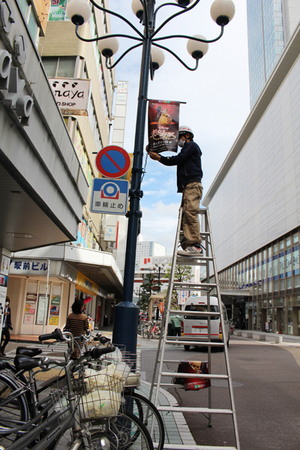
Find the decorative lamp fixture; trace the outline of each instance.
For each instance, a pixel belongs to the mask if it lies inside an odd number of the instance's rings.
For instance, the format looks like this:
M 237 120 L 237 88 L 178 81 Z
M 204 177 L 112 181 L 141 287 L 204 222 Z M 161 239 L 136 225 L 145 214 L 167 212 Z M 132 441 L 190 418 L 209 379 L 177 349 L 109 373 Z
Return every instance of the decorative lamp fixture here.
M 144 10 L 142 2 L 139 0 L 133 0 L 131 6 L 133 13 L 140 19 L 142 18 Z
M 131 6 L 133 12 L 143 25 L 143 32 L 136 28 L 131 21 L 118 13 L 97 4 L 95 0 L 89 0 L 93 7 L 118 18 L 127 24 L 133 34 L 122 34 L 118 33 L 89 38 L 85 38 L 79 34 L 79 29 L 90 17 L 90 8 L 86 0 L 70 0 L 67 6 L 67 14 L 76 27 L 75 33 L 80 40 L 87 42 L 93 42 L 98 41 L 98 48 L 106 60 L 106 67 L 112 70 L 130 51 L 142 46 L 142 58 L 141 63 L 135 139 L 132 170 L 131 187 L 129 194 L 130 202 L 125 264 L 123 292 L 123 301 L 116 306 L 114 321 L 113 342 L 125 345 L 130 353 L 136 353 L 137 337 L 137 327 L 139 315 L 139 310 L 133 303 L 133 293 L 136 250 L 139 220 L 142 215 L 140 208 L 140 200 L 142 196 L 141 185 L 143 170 L 144 135 L 147 105 L 148 82 L 154 78 L 154 72 L 160 68 L 164 61 L 164 50 L 174 56 L 187 70 L 194 71 L 198 68 L 199 60 L 207 53 L 209 44 L 218 41 L 224 33 L 224 28 L 233 18 L 235 11 L 233 0 L 215 0 L 211 7 L 211 17 L 221 28 L 219 35 L 210 41 L 199 34 L 192 36 L 182 34 L 162 35 L 163 28 L 172 20 L 193 10 L 199 4 L 201 0 L 174 0 L 160 5 L 155 9 L 155 0 L 133 0 Z M 187 63 L 166 45 L 169 39 L 179 39 L 187 40 L 187 50 L 195 62 L 191 68 Z M 117 38 L 124 38 L 132 40 L 132 44 L 113 62 L 112 57 L 118 50 Z M 178 10 L 164 20 L 156 28 L 156 21 L 159 11 L 165 7 L 172 7 Z
M 91 12 L 90 7 L 87 1 L 88 0 L 77 0 L 73 1 L 71 0 L 67 5 L 66 11 L 67 15 L 76 26 L 80 26 L 87 22 L 90 16 Z

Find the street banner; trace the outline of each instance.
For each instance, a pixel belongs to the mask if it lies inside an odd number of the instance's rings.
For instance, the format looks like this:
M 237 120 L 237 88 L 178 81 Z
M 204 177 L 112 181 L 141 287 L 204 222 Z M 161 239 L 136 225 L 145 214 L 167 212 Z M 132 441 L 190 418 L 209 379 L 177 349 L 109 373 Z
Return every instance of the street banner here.
M 170 151 L 177 152 L 179 120 L 179 102 L 158 100 L 149 100 L 148 111 L 148 131 L 149 141 L 148 150 L 158 153 L 165 151 Z

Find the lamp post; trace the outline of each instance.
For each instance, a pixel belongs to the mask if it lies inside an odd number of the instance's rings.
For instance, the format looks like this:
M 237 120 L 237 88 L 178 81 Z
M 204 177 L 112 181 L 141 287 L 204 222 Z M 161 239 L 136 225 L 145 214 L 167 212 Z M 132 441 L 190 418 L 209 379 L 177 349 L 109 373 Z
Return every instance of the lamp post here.
M 128 352 L 136 353 L 138 314 L 138 308 L 132 303 L 134 279 L 136 250 L 138 227 L 138 222 L 142 215 L 140 209 L 140 198 L 142 197 L 141 184 L 143 169 L 144 136 L 149 75 L 153 81 L 155 71 L 164 63 L 164 50 L 171 54 L 190 71 L 197 70 L 199 61 L 208 51 L 208 44 L 217 41 L 222 37 L 224 28 L 234 16 L 235 8 L 232 0 L 214 0 L 211 9 L 211 17 L 221 28 L 220 34 L 214 39 L 208 40 L 200 35 L 191 36 L 178 34 L 163 36 L 159 35 L 165 25 L 175 18 L 192 10 L 199 4 L 201 0 L 178 0 L 162 4 L 155 8 L 156 0 L 132 0 L 132 10 L 143 25 L 143 34 L 130 21 L 116 12 L 105 8 L 97 4 L 94 0 L 89 1 L 96 8 L 104 12 L 115 16 L 124 22 L 134 31 L 134 35 L 120 34 L 114 34 L 99 36 L 91 39 L 85 38 L 79 34 L 79 27 L 89 20 L 90 12 L 90 6 L 86 0 L 70 0 L 67 6 L 67 15 L 77 27 L 75 31 L 78 38 L 86 42 L 98 41 L 98 48 L 106 59 L 106 67 L 112 70 L 131 50 L 142 46 L 142 52 L 135 138 L 131 185 L 129 193 L 130 205 L 126 250 L 123 295 L 123 300 L 115 307 L 115 315 L 113 337 L 113 342 L 125 344 Z M 195 67 L 189 66 L 173 51 L 161 43 L 176 38 L 187 39 L 187 50 L 195 61 Z M 118 37 L 131 39 L 135 42 L 113 64 L 110 59 L 118 50 Z M 173 7 L 179 9 L 156 27 L 156 19 L 158 12 L 164 7 Z

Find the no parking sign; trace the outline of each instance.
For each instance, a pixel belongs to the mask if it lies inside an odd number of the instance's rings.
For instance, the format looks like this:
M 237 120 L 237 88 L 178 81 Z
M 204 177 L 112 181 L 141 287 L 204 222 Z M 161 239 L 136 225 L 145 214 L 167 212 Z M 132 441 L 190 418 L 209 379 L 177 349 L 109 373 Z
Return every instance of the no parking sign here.
M 106 177 L 111 178 L 119 178 L 129 171 L 130 167 L 131 161 L 129 154 L 122 148 L 115 145 L 111 145 L 106 147 L 99 151 L 96 157 L 96 165 L 100 173 Z

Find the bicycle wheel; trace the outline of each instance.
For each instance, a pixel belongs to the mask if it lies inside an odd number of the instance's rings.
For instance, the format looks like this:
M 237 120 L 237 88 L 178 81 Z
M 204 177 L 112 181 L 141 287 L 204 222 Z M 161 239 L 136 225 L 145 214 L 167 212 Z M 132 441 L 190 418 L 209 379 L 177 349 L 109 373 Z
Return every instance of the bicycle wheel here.
M 153 403 L 147 398 L 136 392 L 125 391 L 124 396 L 126 403 L 126 407 L 131 411 L 141 420 L 148 430 L 153 442 L 158 450 L 162 450 L 164 445 L 165 433 L 164 424 L 161 416 L 159 412 Z
M 111 436 L 114 438 L 115 445 L 117 446 L 118 450 L 126 450 L 130 448 L 132 450 L 152 450 L 154 449 L 151 437 L 147 429 L 141 420 L 135 415 L 129 411 L 125 411 L 119 413 L 117 417 L 110 421 L 109 431 Z
M 9 429 L 18 427 L 29 420 L 29 413 L 28 406 L 25 395 L 21 393 L 18 385 L 4 373 L 0 373 L 0 378 L 0 445 L 4 447 L 8 446 L 11 442 L 15 441 L 17 434 L 15 433 L 10 433 Z
M 164 424 L 161 416 L 159 412 L 153 403 L 147 398 L 136 392 L 125 391 L 124 396 L 126 403 L 126 407 L 128 408 L 141 420 L 148 430 L 153 442 L 155 447 L 159 450 L 163 449 L 165 437 L 165 433 Z
M 114 437 L 111 436 L 104 432 L 102 433 L 97 431 L 97 432 L 92 433 L 90 446 L 86 447 L 86 446 L 82 441 L 82 444 L 76 449 L 79 450 L 86 450 L 87 447 L 90 450 L 118 450 L 118 447 L 116 446 Z

